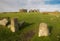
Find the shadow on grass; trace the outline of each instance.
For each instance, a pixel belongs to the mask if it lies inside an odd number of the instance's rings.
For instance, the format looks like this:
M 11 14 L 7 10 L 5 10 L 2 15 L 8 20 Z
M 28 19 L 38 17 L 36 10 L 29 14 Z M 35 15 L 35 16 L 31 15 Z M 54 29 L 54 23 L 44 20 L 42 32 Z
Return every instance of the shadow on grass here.
M 21 30 L 25 28 L 26 27 L 28 27 L 34 24 L 35 23 L 28 23 L 24 21 L 20 23 L 19 24 L 19 30 Z
M 16 40 L 19 41 L 30 41 L 33 36 L 35 35 L 35 31 L 33 30 L 28 30 L 30 31 L 25 31 L 21 33 L 20 32 L 20 37 Z M 26 22 L 22 21 L 24 22 L 20 22 L 19 26 L 19 30 L 23 30 L 25 28 L 30 26 L 34 24 L 35 23 L 30 23 Z
M 19 39 L 16 41 L 20 41 L 18 40 L 23 41 L 31 41 L 32 38 L 35 34 L 34 30 L 32 30 L 22 33 L 22 35 L 20 35 Z
M 51 35 L 53 27 L 52 26 L 48 26 L 49 32 Z

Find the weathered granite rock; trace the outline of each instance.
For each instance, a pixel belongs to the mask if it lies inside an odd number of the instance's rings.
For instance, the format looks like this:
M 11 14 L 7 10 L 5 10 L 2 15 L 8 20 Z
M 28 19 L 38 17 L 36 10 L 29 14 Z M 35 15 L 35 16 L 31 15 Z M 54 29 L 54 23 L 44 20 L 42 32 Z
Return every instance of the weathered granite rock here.
M 17 18 L 11 18 L 10 21 L 11 22 L 7 27 L 13 32 L 15 32 L 19 30 L 19 25 L 20 25 Z
M 6 25 L 8 22 L 9 21 L 5 18 L 4 18 L 0 20 L 0 25 L 5 26 L 6 26 Z
M 40 37 L 43 36 L 48 36 L 49 34 L 48 25 L 45 23 L 40 23 L 39 28 L 38 36 Z
M 12 18 L 11 21 L 10 27 L 11 25 L 10 29 L 13 33 L 14 32 L 18 31 L 19 27 L 17 18 Z
M 11 19 L 11 23 L 10 27 L 11 25 L 10 29 L 12 32 L 16 32 L 15 31 L 14 19 Z
M 1 18 L 0 21 L 0 25 L 8 27 L 12 32 L 15 32 L 21 29 L 24 25 L 25 21 L 23 21 L 19 22 L 18 19 L 19 18 L 10 18 L 12 19 L 8 18 Z

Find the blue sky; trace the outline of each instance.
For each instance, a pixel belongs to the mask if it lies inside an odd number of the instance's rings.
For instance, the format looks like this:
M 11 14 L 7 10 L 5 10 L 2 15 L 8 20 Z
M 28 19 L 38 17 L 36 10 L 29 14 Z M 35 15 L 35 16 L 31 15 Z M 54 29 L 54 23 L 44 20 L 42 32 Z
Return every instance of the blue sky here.
M 45 0 L 46 4 L 50 4 L 55 5 L 56 4 L 60 4 L 60 0 L 52 0 L 50 1 L 46 1 Z
M 60 0 L 0 0 L 0 12 L 6 12 L 4 11 L 8 12 L 13 11 L 17 11 L 22 8 L 33 9 L 39 9 L 41 11 L 56 11 L 56 10 L 60 11 Z

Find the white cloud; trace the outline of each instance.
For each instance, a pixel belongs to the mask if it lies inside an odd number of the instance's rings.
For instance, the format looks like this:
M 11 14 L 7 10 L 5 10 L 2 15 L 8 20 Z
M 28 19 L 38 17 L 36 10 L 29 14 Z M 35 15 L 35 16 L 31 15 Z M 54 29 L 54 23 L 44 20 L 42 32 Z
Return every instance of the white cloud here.
M 45 4 L 45 1 L 52 1 L 50 0 L 33 0 L 33 3 L 32 0 L 30 0 L 29 2 L 30 6 L 29 4 L 29 10 L 30 8 L 33 9 L 31 8 L 36 9 L 40 9 L 40 11 L 53 11 L 57 10 L 60 11 L 60 5 L 56 4 L 58 5 L 54 4 L 56 5 L 49 4 Z
M 49 0 L 0 0 L 0 11 L 19 11 L 17 10 L 21 8 L 34 9 L 40 9 L 40 11 L 50 11 L 59 10 L 60 12 L 60 5 L 56 4 L 58 5 L 53 5 L 47 4 L 49 5 L 45 4 L 45 1 L 51 1 Z
M 55 10 L 60 11 L 60 9 L 59 5 L 42 5 L 44 6 L 40 6 L 40 11 L 57 11 Z
M 14 0 L 0 0 L 0 12 L 11 11 L 17 11 L 18 9 L 18 1 Z

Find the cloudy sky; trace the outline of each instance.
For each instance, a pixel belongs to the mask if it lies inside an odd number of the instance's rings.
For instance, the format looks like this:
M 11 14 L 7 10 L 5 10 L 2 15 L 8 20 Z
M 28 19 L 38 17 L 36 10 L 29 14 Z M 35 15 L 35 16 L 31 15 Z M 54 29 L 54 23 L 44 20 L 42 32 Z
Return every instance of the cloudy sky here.
M 31 9 L 39 9 L 41 11 L 56 11 L 56 10 L 60 11 L 60 0 L 0 0 L 0 12 L 11 11 L 17 11 L 22 8 Z

